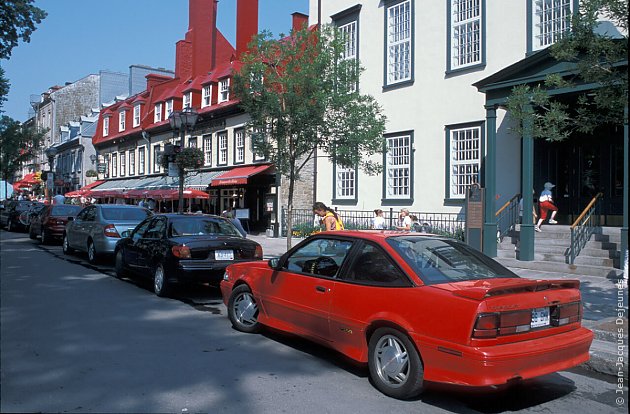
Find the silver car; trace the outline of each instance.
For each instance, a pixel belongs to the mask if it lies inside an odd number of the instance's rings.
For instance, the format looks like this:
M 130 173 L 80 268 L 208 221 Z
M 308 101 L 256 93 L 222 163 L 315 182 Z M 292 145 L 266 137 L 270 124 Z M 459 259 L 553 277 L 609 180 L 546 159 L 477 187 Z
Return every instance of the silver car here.
M 123 232 L 134 229 L 139 223 L 152 214 L 149 210 L 138 206 L 122 205 L 97 204 L 86 207 L 72 220 L 67 223 L 63 237 L 63 253 L 70 254 L 75 250 L 87 252 L 89 263 L 95 263 L 102 255 L 113 255 L 116 244 L 121 238 Z

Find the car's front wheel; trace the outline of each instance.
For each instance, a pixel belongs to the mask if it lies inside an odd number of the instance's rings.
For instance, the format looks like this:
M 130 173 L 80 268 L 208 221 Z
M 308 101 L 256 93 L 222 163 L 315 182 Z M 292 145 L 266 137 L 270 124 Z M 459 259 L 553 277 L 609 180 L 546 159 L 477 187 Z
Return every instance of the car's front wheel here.
M 153 284 L 154 293 L 160 297 L 167 297 L 170 292 L 170 288 L 165 270 L 162 264 L 158 263 L 155 267 L 154 273 Z
M 415 347 L 407 335 L 393 328 L 378 328 L 369 339 L 368 365 L 371 378 L 376 388 L 388 396 L 399 399 L 408 399 L 416 396 L 423 390 L 423 364 Z
M 67 235 L 64 233 L 63 237 L 62 246 L 63 253 L 68 255 L 73 253 L 74 251 L 74 249 L 70 247 Z
M 45 230 L 42 226 L 41 233 L 41 243 L 45 245 L 50 243 L 50 239 L 47 235 Z
M 32 225 L 30 225 L 29 228 L 29 238 L 35 240 L 37 237 L 36 233 L 35 233 Z
M 261 325 L 258 321 L 259 310 L 255 299 L 249 287 L 245 285 L 240 285 L 233 290 L 228 301 L 228 316 L 234 328 L 240 331 L 250 333 L 255 333 L 261 330 Z
M 12 220 L 10 218 L 7 222 L 7 231 L 11 232 L 15 231 L 15 225 L 14 225 Z
M 127 272 L 124 265 L 124 261 L 122 249 L 120 249 L 116 252 L 115 259 L 115 274 L 118 279 L 119 279 L 123 278 L 127 276 Z

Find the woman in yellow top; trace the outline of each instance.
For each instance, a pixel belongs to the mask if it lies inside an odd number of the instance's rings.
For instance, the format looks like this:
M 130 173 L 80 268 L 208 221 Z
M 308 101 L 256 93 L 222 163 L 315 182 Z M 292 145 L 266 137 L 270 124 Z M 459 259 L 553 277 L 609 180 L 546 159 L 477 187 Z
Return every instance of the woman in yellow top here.
M 324 229 L 328 231 L 337 230 L 344 230 L 344 226 L 342 221 L 335 211 L 328 207 L 322 202 L 316 202 L 313 207 L 313 211 L 317 216 L 323 217 L 321 221 L 324 226 Z

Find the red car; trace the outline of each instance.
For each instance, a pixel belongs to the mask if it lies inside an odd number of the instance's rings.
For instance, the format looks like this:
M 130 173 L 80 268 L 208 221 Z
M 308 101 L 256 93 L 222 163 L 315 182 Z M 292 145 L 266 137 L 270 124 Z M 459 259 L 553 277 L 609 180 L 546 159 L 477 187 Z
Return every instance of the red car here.
M 491 386 L 539 376 L 570 368 L 588 360 L 593 333 L 581 325 L 582 307 L 578 280 L 535 280 L 520 278 L 490 258 L 458 241 L 441 237 L 410 233 L 374 231 L 337 231 L 320 233 L 303 241 L 277 260 L 229 265 L 221 283 L 221 291 L 233 326 L 240 331 L 255 332 L 266 326 L 300 335 L 330 347 L 355 360 L 368 364 L 371 379 L 378 389 L 391 397 L 405 399 L 421 393 L 424 380 L 470 386 Z
M 29 237 L 34 240 L 40 235 L 42 244 L 49 244 L 53 239 L 60 240 L 63 236 L 65 228 L 69 217 L 75 218 L 82 209 L 82 207 L 77 205 L 60 204 L 58 205 L 46 205 L 38 215 L 31 219 L 29 230 Z

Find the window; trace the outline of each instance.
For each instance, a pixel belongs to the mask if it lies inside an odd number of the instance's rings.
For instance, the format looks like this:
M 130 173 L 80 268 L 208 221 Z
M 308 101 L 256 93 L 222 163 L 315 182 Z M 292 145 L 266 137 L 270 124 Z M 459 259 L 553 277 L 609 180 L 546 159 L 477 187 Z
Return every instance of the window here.
M 124 151 L 120 153 L 120 175 L 121 177 L 126 175 L 126 154 Z
M 479 175 L 481 159 L 482 123 L 475 125 L 459 126 L 446 128 L 449 149 L 448 176 L 448 189 L 447 198 L 456 199 L 464 199 L 467 191 L 471 184 L 479 181 Z
M 412 39 L 413 25 L 411 6 L 412 8 L 412 0 L 400 1 L 386 8 L 386 68 L 385 72 L 386 76 L 385 85 L 392 85 L 407 81 L 413 81 L 412 69 L 413 49 Z
M 574 0 L 531 0 L 531 6 L 530 14 L 531 18 L 530 39 L 531 45 L 530 51 L 534 51 L 542 49 L 560 40 L 570 29 L 571 25 L 570 21 L 574 6 Z
M 126 111 L 123 110 L 119 112 L 119 132 L 124 131 L 125 129 L 126 120 L 125 117 Z
M 218 144 L 218 165 L 226 165 L 227 163 L 228 144 L 227 139 L 227 132 L 221 132 L 217 134 Z
M 193 148 L 197 148 L 198 146 L 198 137 L 194 137 L 190 136 L 188 140 L 188 147 Z
M 411 190 L 412 177 L 411 172 L 412 159 L 411 150 L 412 135 L 404 134 L 402 135 L 389 135 L 386 139 L 387 150 L 385 160 L 385 199 L 410 199 L 412 195 Z
M 167 101 L 166 100 L 165 118 L 166 119 L 168 119 L 172 113 L 173 111 L 173 100 L 171 99 Z
M 103 120 L 103 136 L 108 136 L 109 132 L 109 117 L 104 117 Z
M 138 104 L 134 106 L 133 115 L 133 127 L 136 127 L 140 125 L 140 118 L 141 110 L 141 106 L 142 105 Z
M 367 242 L 361 249 L 344 278 L 344 280 L 370 285 L 398 287 L 411 286 L 409 279 L 402 272 L 388 257 L 388 255 L 381 249 Z
M 192 92 L 188 92 L 183 94 L 183 109 L 192 107 Z
M 202 99 L 201 108 L 206 107 L 211 105 L 211 100 L 212 88 L 211 84 L 203 87 L 202 92 Z
M 153 172 L 155 173 L 159 173 L 160 171 L 161 150 L 161 146 L 160 144 L 153 146 L 153 164 L 154 164 L 153 168 Z
M 117 154 L 115 153 L 114 152 L 111 156 L 112 174 L 111 172 L 112 177 L 117 177 L 118 175 L 118 171 Z
M 162 121 L 162 103 L 158 103 L 155 105 L 154 118 L 154 122 L 157 122 L 155 123 Z
M 284 267 L 287 271 L 297 273 L 304 273 L 329 277 L 334 277 L 342 265 L 353 243 L 349 241 L 321 238 L 313 240 L 295 251 L 287 258 Z
M 146 156 L 145 151 L 145 147 L 144 146 L 138 148 L 138 174 L 140 175 L 145 174 L 145 158 Z
M 135 174 L 136 163 L 135 162 L 135 150 L 131 150 L 128 152 L 129 166 L 129 170 L 128 172 L 130 176 Z
M 355 78 L 358 73 L 358 38 L 359 12 L 362 5 L 356 5 L 331 17 L 334 23 L 337 27 L 343 43 L 343 50 L 341 58 L 345 61 L 340 67 L 340 84 L 345 86 L 347 92 L 355 92 L 358 88 L 358 79 Z
M 229 100 L 229 96 L 230 78 L 226 78 L 219 81 L 219 93 L 218 102 L 221 103 Z
M 341 200 L 356 199 L 356 170 L 353 168 L 345 168 L 335 165 L 335 199 Z
M 111 174 L 110 167 L 111 163 L 110 162 L 110 156 L 109 154 L 105 154 L 104 157 L 104 162 L 106 166 L 105 171 L 105 178 L 109 178 Z
M 449 52 L 449 70 L 459 69 L 473 66 L 484 63 L 484 33 L 483 35 L 484 26 L 485 0 L 451 0 L 449 17 L 450 21 Z
M 244 131 L 243 129 L 239 129 L 234 132 L 235 148 L 234 163 L 243 163 L 244 161 L 245 144 Z
M 75 169 L 76 155 L 74 151 L 70 153 L 70 168 L 72 173 L 73 173 L 77 170 Z
M 212 135 L 204 135 L 203 138 L 204 163 L 204 165 L 209 166 L 213 165 L 212 164 Z

